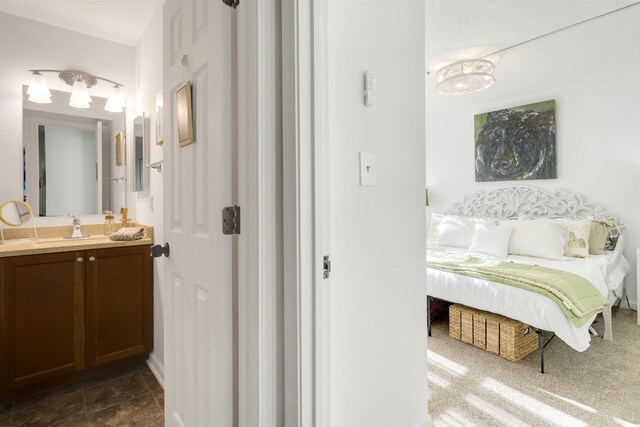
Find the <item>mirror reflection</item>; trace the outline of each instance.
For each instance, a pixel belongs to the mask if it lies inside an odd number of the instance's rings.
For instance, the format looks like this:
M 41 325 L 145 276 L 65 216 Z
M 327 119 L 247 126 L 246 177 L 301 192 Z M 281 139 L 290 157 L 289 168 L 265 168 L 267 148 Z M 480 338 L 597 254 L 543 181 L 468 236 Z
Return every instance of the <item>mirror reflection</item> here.
M 0 220 L 7 225 L 12 226 L 18 226 L 26 224 L 32 219 L 33 215 L 31 207 L 27 203 L 19 201 L 9 201 L 0 206 Z
M 78 109 L 69 106 L 69 92 L 51 90 L 51 102 L 46 104 L 28 101 L 27 87 L 23 87 L 24 92 L 23 105 L 23 183 L 24 197 L 32 206 L 36 216 L 60 216 L 72 213 L 78 215 L 98 214 L 105 210 L 113 210 L 114 198 L 120 199 L 118 193 L 124 195 L 125 185 L 109 179 L 115 174 L 122 175 L 125 167 L 119 169 L 115 164 L 115 135 L 124 129 L 124 113 L 115 113 L 103 110 L 107 99 L 94 96 L 89 108 Z
M 133 191 L 140 192 L 145 190 L 145 186 L 148 181 L 148 168 L 146 168 L 146 163 L 148 156 L 148 138 L 149 118 L 143 114 L 135 118 L 133 124 L 134 161 L 134 180 Z

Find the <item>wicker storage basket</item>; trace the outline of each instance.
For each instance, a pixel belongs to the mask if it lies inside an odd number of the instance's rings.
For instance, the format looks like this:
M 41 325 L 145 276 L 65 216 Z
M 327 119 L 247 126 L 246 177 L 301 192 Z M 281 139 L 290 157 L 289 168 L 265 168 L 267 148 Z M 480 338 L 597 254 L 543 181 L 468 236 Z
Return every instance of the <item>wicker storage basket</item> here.
M 530 353 L 538 349 L 539 345 L 537 334 L 527 325 L 518 321 L 502 316 L 456 304 L 449 306 L 449 334 L 453 338 L 475 346 L 489 352 L 515 362 L 520 360 Z

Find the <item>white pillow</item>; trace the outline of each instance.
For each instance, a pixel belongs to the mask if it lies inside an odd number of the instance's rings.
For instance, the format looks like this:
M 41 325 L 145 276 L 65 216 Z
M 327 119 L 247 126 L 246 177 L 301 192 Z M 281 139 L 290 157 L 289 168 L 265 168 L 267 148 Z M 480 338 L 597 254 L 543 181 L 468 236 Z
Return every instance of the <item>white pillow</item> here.
M 590 252 L 590 237 L 592 220 L 576 220 L 568 218 L 560 218 L 556 220 L 564 227 L 564 236 L 565 240 L 564 249 L 564 255 L 570 257 L 575 257 L 584 258 L 589 256 Z
M 510 239 L 513 229 L 511 226 L 502 224 L 498 225 L 484 224 L 475 224 L 475 232 L 469 250 L 471 252 L 488 255 L 500 258 L 504 258 L 507 256 Z
M 478 218 L 455 216 L 445 216 L 440 222 L 437 228 L 437 244 L 443 246 L 456 247 L 468 249 L 474 236 L 476 224 L 496 224 L 495 220 L 484 218 Z
M 431 215 L 431 221 L 429 229 L 428 234 L 427 240 L 430 242 L 435 243 L 437 242 L 438 232 L 438 227 L 442 219 L 446 217 L 444 216 L 446 215 L 436 214 L 435 213 Z
M 514 227 L 510 239 L 508 253 L 513 254 L 553 259 L 563 259 L 564 251 L 564 228 L 559 222 L 548 219 L 539 219 L 535 220 L 508 220 L 500 223 Z

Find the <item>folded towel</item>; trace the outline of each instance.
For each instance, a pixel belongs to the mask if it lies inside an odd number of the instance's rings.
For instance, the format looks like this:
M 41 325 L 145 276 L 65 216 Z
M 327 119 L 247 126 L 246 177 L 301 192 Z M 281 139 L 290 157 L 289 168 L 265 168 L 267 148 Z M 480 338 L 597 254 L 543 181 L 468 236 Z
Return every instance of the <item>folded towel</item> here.
M 118 241 L 130 241 L 142 239 L 144 236 L 144 227 L 132 227 L 130 228 L 121 228 L 113 233 L 109 236 L 111 240 Z

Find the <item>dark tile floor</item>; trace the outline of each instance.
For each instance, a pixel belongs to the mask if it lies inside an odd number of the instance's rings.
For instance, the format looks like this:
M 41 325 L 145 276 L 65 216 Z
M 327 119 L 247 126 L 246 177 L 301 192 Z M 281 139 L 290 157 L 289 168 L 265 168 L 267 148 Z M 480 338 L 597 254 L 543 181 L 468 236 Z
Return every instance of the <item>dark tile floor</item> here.
M 0 404 L 0 427 L 40 426 L 44 427 L 109 426 L 134 426 L 147 427 L 164 426 L 164 391 L 146 364 L 139 364 L 109 375 L 90 379 L 12 402 Z

